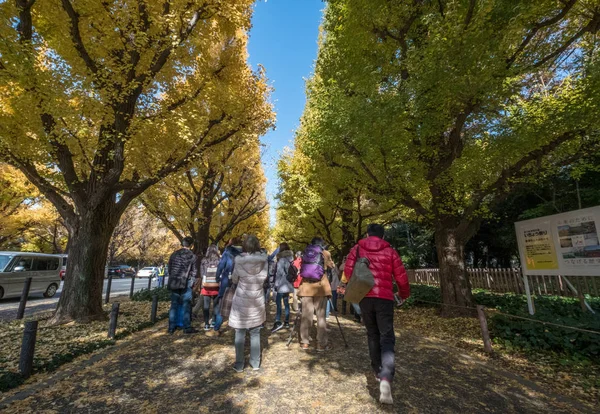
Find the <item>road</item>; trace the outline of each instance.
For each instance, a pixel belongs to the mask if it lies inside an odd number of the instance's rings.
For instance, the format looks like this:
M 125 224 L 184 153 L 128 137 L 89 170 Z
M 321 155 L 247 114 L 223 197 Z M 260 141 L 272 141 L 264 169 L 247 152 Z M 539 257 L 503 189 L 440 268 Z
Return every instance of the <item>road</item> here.
M 62 292 L 63 284 L 62 281 L 54 298 L 44 298 L 41 294 L 37 295 L 32 295 L 28 298 L 25 316 L 29 316 L 37 312 L 54 309 Z M 0 299 L 0 320 L 11 320 L 15 319 L 19 305 L 19 298 L 13 298 L 11 299 Z M 129 295 L 131 284 L 131 278 L 125 278 L 123 279 L 113 279 L 111 287 L 111 298 L 116 296 Z M 148 278 L 136 278 L 134 287 L 134 291 L 138 291 L 147 287 L 148 283 Z M 104 279 L 103 298 L 106 292 L 108 280 Z M 157 286 L 156 280 L 152 281 L 152 288 Z

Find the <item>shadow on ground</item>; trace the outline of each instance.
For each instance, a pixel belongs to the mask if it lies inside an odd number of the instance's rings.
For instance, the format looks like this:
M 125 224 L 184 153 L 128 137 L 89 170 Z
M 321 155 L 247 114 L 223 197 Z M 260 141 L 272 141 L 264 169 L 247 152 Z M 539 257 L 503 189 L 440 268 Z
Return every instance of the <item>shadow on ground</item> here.
M 370 370 L 365 328 L 353 320 L 353 316 L 347 315 L 339 319 L 350 347 L 345 348 L 334 316 L 329 322 L 329 333 L 334 349 L 327 353 L 316 353 L 314 344 L 309 351 L 301 351 L 297 339 L 287 348 L 288 330 L 270 336 L 267 329 L 262 332 L 263 355 L 261 371 L 246 371 L 238 375 L 232 369 L 234 357 L 232 330 L 227 330 L 222 337 L 209 337 L 203 333 L 187 336 L 180 333 L 170 336 L 163 332 L 151 334 L 141 340 L 127 346 L 98 363 L 79 372 L 30 398 L 12 404 L 5 412 L 37 412 L 84 413 L 88 412 L 119 413 L 186 413 L 190 412 L 231 413 L 277 413 L 281 412 L 324 413 L 360 413 L 385 412 L 422 413 L 512 413 L 579 412 L 566 403 L 560 402 L 529 387 L 524 383 L 496 373 L 483 365 L 475 358 L 460 351 L 397 329 L 397 374 L 394 386 L 394 405 L 386 408 L 378 404 L 378 384 Z M 272 324 L 272 309 L 267 326 Z

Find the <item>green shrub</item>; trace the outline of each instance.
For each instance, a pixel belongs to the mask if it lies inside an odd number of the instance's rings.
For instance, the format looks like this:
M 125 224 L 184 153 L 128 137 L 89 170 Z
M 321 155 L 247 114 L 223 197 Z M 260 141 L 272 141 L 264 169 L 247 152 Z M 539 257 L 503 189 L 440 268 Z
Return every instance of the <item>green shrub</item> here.
M 492 313 L 489 319 L 490 331 L 494 341 L 509 347 L 515 347 L 527 350 L 543 350 L 563 353 L 575 358 L 588 358 L 595 361 L 600 361 L 600 335 L 547 325 L 538 322 L 519 319 L 508 316 Z M 539 321 L 547 322 L 600 332 L 600 298 L 587 298 L 590 305 L 597 313 L 593 314 L 582 310 L 578 299 L 553 296 L 534 296 L 536 315 L 529 315 L 526 296 L 515 294 L 498 294 L 483 290 L 474 290 L 473 295 L 476 303 L 503 313 L 532 319 Z M 440 288 L 434 286 L 418 285 L 411 285 L 411 297 L 406 304 L 413 306 L 421 306 L 432 307 L 439 306 L 427 302 L 441 302 L 441 293 Z
M 135 293 L 132 298 L 133 301 L 152 301 L 152 296 L 157 294 L 159 302 L 171 302 L 171 292 L 165 287 L 158 287 L 149 290 L 147 289 L 143 289 Z

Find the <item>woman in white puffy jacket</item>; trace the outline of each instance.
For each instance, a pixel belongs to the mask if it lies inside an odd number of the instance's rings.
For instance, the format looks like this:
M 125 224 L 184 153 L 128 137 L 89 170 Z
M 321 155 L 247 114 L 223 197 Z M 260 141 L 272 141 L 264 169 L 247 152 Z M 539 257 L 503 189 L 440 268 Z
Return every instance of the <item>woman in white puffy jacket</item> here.
M 252 235 L 248 235 L 242 244 L 243 253 L 235 258 L 235 264 L 232 276 L 232 281 L 237 287 L 233 298 L 231 312 L 229 318 L 229 326 L 236 330 L 235 339 L 236 361 L 234 367 L 235 372 L 242 372 L 244 368 L 244 349 L 246 333 L 250 333 L 250 364 L 254 371 L 260 368 L 260 356 L 261 352 L 260 339 L 260 330 L 266 319 L 265 304 L 263 285 L 267 277 L 267 255 L 261 252 L 259 239 Z

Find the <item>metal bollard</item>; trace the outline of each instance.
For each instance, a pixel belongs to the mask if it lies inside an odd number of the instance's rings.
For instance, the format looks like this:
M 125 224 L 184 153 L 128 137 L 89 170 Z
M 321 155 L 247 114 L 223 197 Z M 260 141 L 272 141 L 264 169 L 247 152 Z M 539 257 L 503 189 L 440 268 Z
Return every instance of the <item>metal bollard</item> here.
M 31 285 L 32 279 L 31 277 L 27 277 L 25 281 L 20 301 L 16 319 L 23 319 L 27 301 Z
M 484 348 L 487 353 L 492 353 L 493 351 L 490 337 L 485 314 L 482 306 L 477 304 L 477 311 L 483 336 Z
M 33 367 L 33 360 L 37 335 L 38 321 L 36 320 L 26 322 L 24 330 L 21 350 L 19 364 L 19 371 L 24 378 L 27 378 L 31 375 Z
M 107 289 L 105 297 L 105 304 L 108 304 L 109 302 L 111 289 L 112 281 L 112 275 L 109 275 L 108 278 Z
M 158 297 L 157 295 L 153 295 L 152 298 L 151 317 L 151 323 L 156 323 L 157 315 L 158 301 Z
M 119 302 L 114 302 L 116 303 L 113 303 L 111 312 L 108 333 L 108 338 L 114 338 L 116 333 L 117 325 L 119 310 L 119 306 L 120 306 Z
M 148 290 L 151 290 L 152 280 L 152 276 L 149 276 L 148 281 Z
M 133 276 L 132 277 L 130 291 L 130 300 L 133 297 L 135 281 L 136 276 L 135 275 Z

